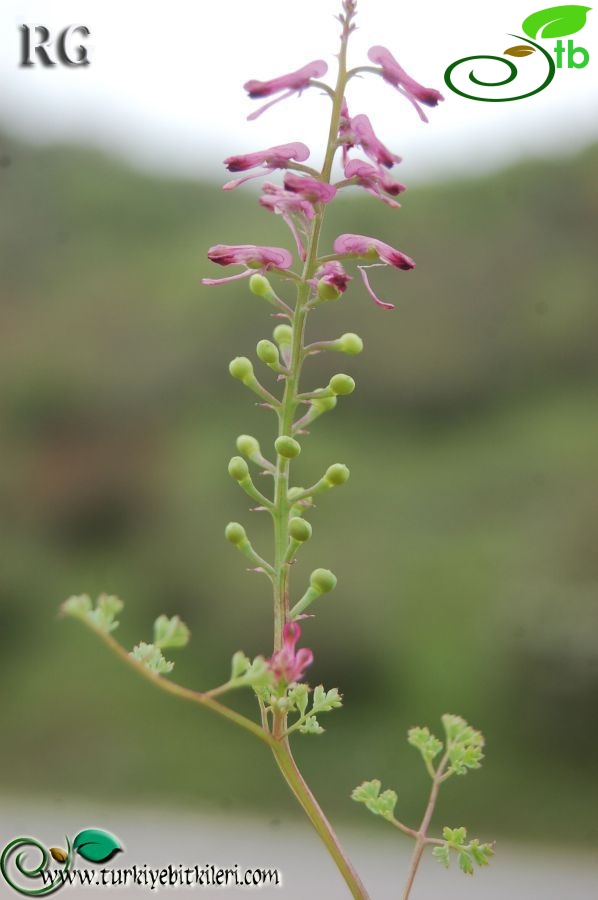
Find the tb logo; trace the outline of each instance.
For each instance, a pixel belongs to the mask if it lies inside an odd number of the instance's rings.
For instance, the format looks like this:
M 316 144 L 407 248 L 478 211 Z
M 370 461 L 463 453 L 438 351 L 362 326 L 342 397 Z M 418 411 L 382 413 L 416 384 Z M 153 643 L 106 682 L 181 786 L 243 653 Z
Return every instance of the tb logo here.
M 65 28 L 52 38 L 49 28 L 43 25 L 32 25 L 24 24 L 20 26 L 21 38 L 21 53 L 19 66 L 24 67 L 33 67 L 37 62 L 46 67 L 52 67 L 60 64 L 70 66 L 87 66 L 90 62 L 87 48 L 81 41 L 90 36 L 90 30 L 85 25 L 71 25 Z

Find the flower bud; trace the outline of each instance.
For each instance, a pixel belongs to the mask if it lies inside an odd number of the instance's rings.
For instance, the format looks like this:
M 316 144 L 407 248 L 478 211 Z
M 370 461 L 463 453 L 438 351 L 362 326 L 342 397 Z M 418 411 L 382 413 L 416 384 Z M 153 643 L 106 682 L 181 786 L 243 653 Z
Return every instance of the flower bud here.
M 324 477 L 327 482 L 332 486 L 338 486 L 347 482 L 350 476 L 350 472 L 347 466 L 343 464 L 338 463 L 330 466 L 327 470 Z
M 250 277 L 249 282 L 250 291 L 255 295 L 267 300 L 271 302 L 276 300 L 276 296 L 267 278 L 259 273 L 256 273 Z
M 318 414 L 322 414 L 335 408 L 338 402 L 336 396 L 332 396 L 328 397 L 314 398 L 311 402 L 312 407 L 316 410 Z
M 301 446 L 296 440 L 288 436 L 279 436 L 276 440 L 274 445 L 277 453 L 281 456 L 287 459 L 292 459 L 298 456 L 301 451 Z
M 363 341 L 356 333 L 344 333 L 335 343 L 333 349 L 351 355 L 357 355 L 361 353 L 363 349 Z
M 261 452 L 259 442 L 253 436 L 243 434 L 238 436 L 236 443 L 237 450 L 245 457 L 251 460 L 261 456 Z
M 331 591 L 336 587 L 337 579 L 335 575 L 329 570 L 320 568 L 313 571 L 310 577 L 310 586 L 319 593 L 327 593 Z
M 251 361 L 245 357 L 236 357 L 229 365 L 229 371 L 232 377 L 245 383 L 245 382 L 253 377 L 253 367 Z
M 226 539 L 236 546 L 237 546 L 244 542 L 247 538 L 246 532 L 243 526 L 239 523 L 235 522 L 231 522 L 226 526 L 225 533 Z
M 256 351 L 259 359 L 268 366 L 277 366 L 280 364 L 279 353 L 278 349 L 274 343 L 268 340 L 260 340 L 257 345 Z
M 239 456 L 235 456 L 230 461 L 228 467 L 228 471 L 232 478 L 239 482 L 243 481 L 249 474 L 249 469 L 244 459 Z
M 341 296 L 341 292 L 332 284 L 324 280 L 319 280 L 317 290 L 319 299 L 323 301 L 338 300 Z
M 336 374 L 331 379 L 329 383 L 329 387 L 336 395 L 349 395 L 355 390 L 355 382 L 351 376 L 344 374 Z
M 274 339 L 279 346 L 290 346 L 292 342 L 292 329 L 290 325 L 280 324 L 274 328 L 273 335 Z
M 299 517 L 292 517 L 289 522 L 289 536 L 295 541 L 303 543 L 311 538 L 312 532 L 312 528 L 309 522 Z
M 305 492 L 305 488 L 298 486 L 296 486 L 289 489 L 287 494 L 288 500 L 292 503 L 300 496 Z

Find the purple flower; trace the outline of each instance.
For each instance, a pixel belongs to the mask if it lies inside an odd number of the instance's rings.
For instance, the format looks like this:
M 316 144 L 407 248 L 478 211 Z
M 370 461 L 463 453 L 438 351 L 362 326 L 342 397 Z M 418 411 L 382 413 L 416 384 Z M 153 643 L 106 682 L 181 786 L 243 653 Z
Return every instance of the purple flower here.
M 400 162 L 401 158 L 390 151 L 377 137 L 374 132 L 369 118 L 365 114 L 361 114 L 351 119 L 351 132 L 354 145 L 360 145 L 366 154 L 378 164 L 390 168 L 396 163 Z
M 342 234 L 334 241 L 334 250 L 337 254 L 349 257 L 353 256 L 371 259 L 378 259 L 380 264 L 390 265 L 399 269 L 408 270 L 415 267 L 415 263 L 411 258 L 387 244 L 372 237 L 353 234 Z M 371 267 L 358 266 L 367 291 L 370 296 L 379 307 L 386 309 L 394 309 L 394 304 L 383 301 L 378 298 L 371 287 L 365 269 Z
M 368 53 L 368 58 L 373 62 L 381 66 L 381 76 L 411 101 L 423 121 L 428 122 L 427 118 L 417 101 L 431 107 L 436 106 L 439 101 L 443 101 L 444 97 L 435 89 L 424 87 L 407 74 L 387 48 L 380 46 L 373 46 Z
M 399 203 L 382 194 L 383 192 L 394 197 L 407 189 L 404 185 L 392 179 L 385 168 L 378 166 L 374 166 L 362 160 L 350 160 L 345 167 L 345 175 L 347 179 L 353 179 L 369 193 L 378 198 L 391 207 L 399 207 Z
M 286 172 L 284 179 L 284 187 L 288 191 L 298 194 L 312 203 L 329 203 L 335 197 L 337 190 L 333 185 L 308 176 L 297 175 L 292 172 Z
M 228 282 L 250 276 L 257 270 L 265 271 L 272 268 L 282 270 L 290 269 L 292 262 L 292 254 L 284 248 L 250 245 L 216 245 L 210 248 L 207 255 L 210 260 L 220 265 L 225 266 L 236 264 L 245 265 L 246 269 L 241 273 L 221 279 L 202 279 L 202 284 L 211 286 Z
M 262 206 L 270 211 L 280 215 L 288 226 L 295 240 L 301 260 L 305 260 L 305 248 L 298 231 L 293 216 L 297 219 L 302 231 L 306 231 L 307 223 L 315 217 L 315 211 L 311 202 L 297 193 L 285 190 L 281 187 L 268 182 L 263 185 L 263 194 L 258 201 Z
M 314 658 L 313 653 L 310 649 L 302 648 L 296 652 L 295 648 L 301 634 L 301 628 L 297 622 L 288 622 L 283 629 L 283 647 L 273 655 L 269 661 L 269 666 L 277 682 L 284 682 L 288 684 L 300 681 L 304 674 L 304 670 L 312 664 Z
M 300 141 L 276 146 L 261 151 L 228 157 L 223 163 L 230 172 L 239 172 L 260 166 L 264 167 L 262 171 L 228 182 L 224 186 L 224 190 L 231 190 L 243 183 L 254 178 L 260 177 L 277 169 L 287 168 L 291 160 L 302 162 L 306 160 L 310 154 L 309 148 Z
M 310 85 L 311 79 L 323 76 L 328 70 L 327 62 L 321 60 L 316 60 L 295 71 L 268 81 L 250 80 L 244 84 L 244 88 L 252 99 L 267 97 L 285 91 L 283 95 L 265 105 L 248 117 L 249 121 L 255 119 L 271 106 L 295 93 L 300 93 Z
M 334 287 L 340 294 L 345 292 L 352 277 L 347 274 L 341 263 L 335 260 L 331 260 L 323 264 L 316 272 L 314 278 L 310 283 L 315 286 L 322 282 L 327 285 Z

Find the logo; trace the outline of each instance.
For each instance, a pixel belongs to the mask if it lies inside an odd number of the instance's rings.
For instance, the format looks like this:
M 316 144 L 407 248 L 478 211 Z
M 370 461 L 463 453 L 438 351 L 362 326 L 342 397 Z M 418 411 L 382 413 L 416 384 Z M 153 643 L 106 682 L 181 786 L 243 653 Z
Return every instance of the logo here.
M 26 896 L 40 896 L 53 893 L 69 882 L 65 877 L 72 867 L 75 852 L 89 862 L 100 863 L 108 861 L 122 848 L 117 838 L 109 832 L 98 829 L 85 829 L 77 834 L 72 842 L 65 836 L 66 850 L 58 847 L 47 848 L 34 838 L 17 838 L 9 842 L 4 848 L 0 857 L 0 872 L 9 886 L 19 893 Z M 31 848 L 41 855 L 37 865 L 28 864 L 27 855 Z M 35 880 L 38 886 L 29 888 L 16 882 L 14 878 Z M 51 859 L 58 865 L 51 868 Z M 16 871 L 12 874 L 13 867 Z
M 485 102 L 508 102 L 533 96 L 546 88 L 553 80 L 556 70 L 564 67 L 576 69 L 585 68 L 591 56 L 586 48 L 576 45 L 571 38 L 564 44 L 561 38 L 577 33 L 584 27 L 590 7 L 575 5 L 564 5 L 544 9 L 529 15 L 523 22 L 521 26 L 526 36 L 512 34 L 508 36 L 524 42 L 510 47 L 503 52 L 503 56 L 479 55 L 465 57 L 450 64 L 444 74 L 445 83 L 452 92 L 468 99 Z M 516 96 L 497 95 L 484 97 L 467 92 L 471 89 L 468 83 L 459 88 L 453 81 L 458 66 L 481 60 L 490 60 L 507 66 L 509 73 L 504 79 L 493 81 L 483 80 L 475 75 L 473 68 L 469 73 L 469 81 L 478 87 L 498 89 L 510 84 L 521 74 L 528 87 Z M 539 88 L 528 82 L 533 73 L 537 78 L 536 65 L 533 72 L 519 72 L 514 62 L 503 57 L 532 58 L 538 52 L 547 69 Z M 539 39 L 558 39 L 551 52 L 535 41 Z
M 71 25 L 65 28 L 53 40 L 49 28 L 44 25 L 32 25 L 22 24 L 20 28 L 21 34 L 21 52 L 19 66 L 24 67 L 32 67 L 36 64 L 32 57 L 36 56 L 39 63 L 46 67 L 55 67 L 59 61 L 62 65 L 71 66 L 87 66 L 90 62 L 85 45 L 81 43 L 72 46 L 73 38 L 81 41 L 81 37 L 85 38 L 90 36 L 90 31 L 85 25 Z

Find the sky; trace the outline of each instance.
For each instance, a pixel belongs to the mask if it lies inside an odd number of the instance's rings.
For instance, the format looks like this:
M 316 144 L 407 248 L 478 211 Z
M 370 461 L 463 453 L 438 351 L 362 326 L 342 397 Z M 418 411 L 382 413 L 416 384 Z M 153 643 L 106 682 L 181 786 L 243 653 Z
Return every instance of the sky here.
M 103 148 L 148 170 L 201 177 L 214 173 L 223 157 L 301 139 L 312 149 L 312 162 L 317 162 L 327 131 L 328 99 L 315 89 L 275 106 L 256 121 L 248 122 L 246 116 L 256 108 L 241 87 L 248 78 L 268 79 L 300 67 L 317 58 L 329 62 L 328 80 L 333 79 L 339 27 L 334 18 L 341 0 L 223 0 L 172 0 L 152 3 L 129 0 L 4 0 L 0 6 L 0 129 L 37 141 L 74 140 Z M 350 113 L 367 112 L 380 138 L 403 157 L 399 180 L 426 180 L 489 170 L 522 157 L 573 153 L 598 138 L 598 12 L 589 12 L 585 28 L 570 38 L 591 53 L 586 68 L 560 68 L 550 86 L 535 96 L 512 102 L 478 102 L 460 97 L 444 85 L 444 71 L 452 61 L 476 54 L 503 55 L 505 49 L 521 42 L 523 19 L 544 6 L 539 2 L 443 0 L 416 3 L 358 0 L 358 26 L 350 52 L 350 65 L 367 64 L 367 49 L 376 43 L 387 46 L 407 71 L 422 84 L 440 89 L 446 100 L 429 113 L 430 124 L 422 123 L 409 103 L 381 79 L 370 75 L 351 81 L 349 96 Z M 45 24 L 53 34 L 74 23 L 89 27 L 89 67 L 19 67 L 20 24 Z M 539 52 L 515 61 L 519 70 L 517 85 L 529 89 L 544 80 L 546 61 Z M 476 63 L 476 76 L 487 80 L 504 78 L 507 70 L 497 62 Z M 550 51 L 556 39 L 537 40 Z M 466 87 L 469 67 L 456 84 Z

